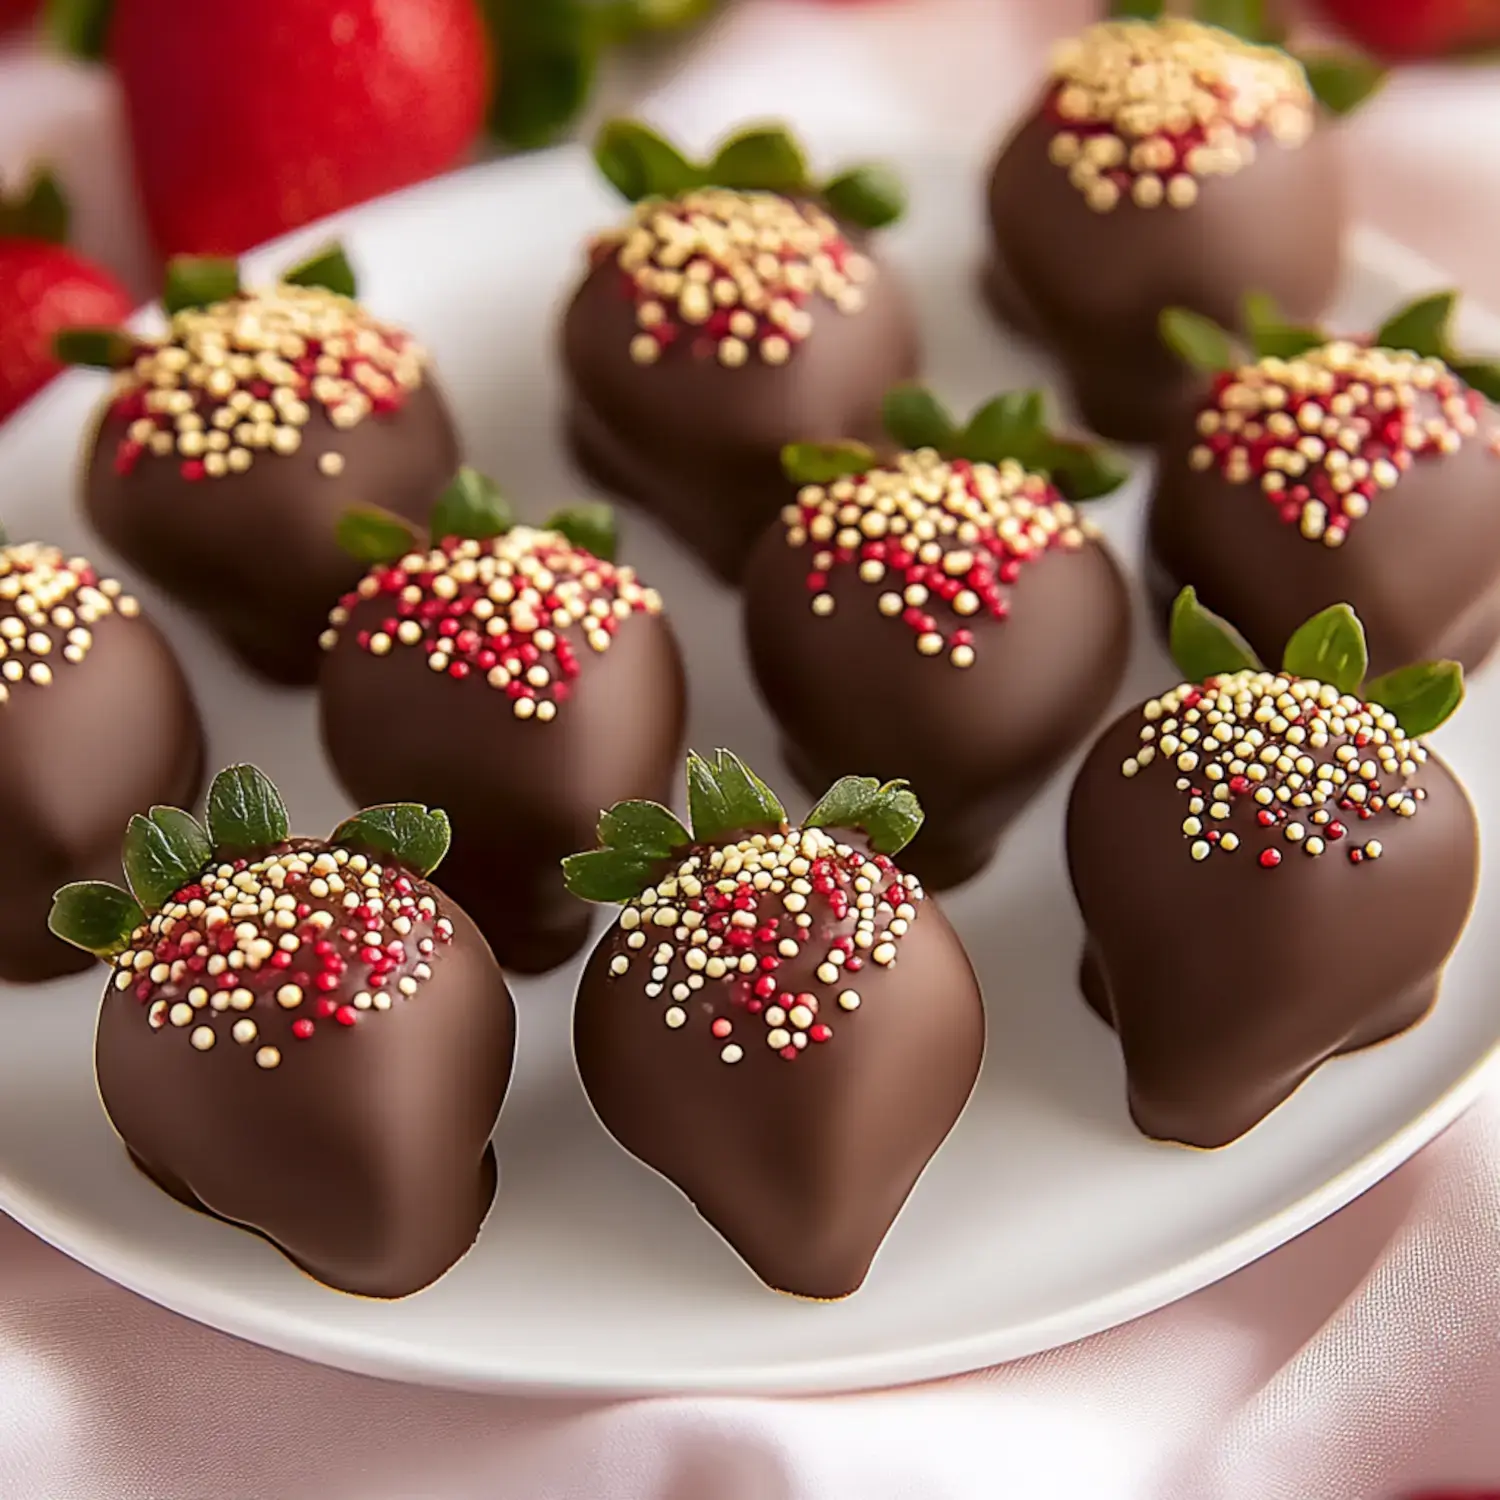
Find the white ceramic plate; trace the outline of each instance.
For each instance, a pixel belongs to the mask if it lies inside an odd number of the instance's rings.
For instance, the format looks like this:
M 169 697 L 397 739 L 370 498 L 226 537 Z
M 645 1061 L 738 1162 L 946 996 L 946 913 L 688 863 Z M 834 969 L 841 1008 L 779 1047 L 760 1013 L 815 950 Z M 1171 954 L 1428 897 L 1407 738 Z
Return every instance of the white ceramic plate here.
M 358 1300 L 317 1286 L 258 1238 L 182 1209 L 131 1169 L 98 1104 L 90 1048 L 102 974 L 5 993 L 6 1045 L 0 1049 L 0 1206 L 72 1256 L 168 1308 L 249 1339 L 353 1370 L 455 1387 L 583 1392 L 832 1390 L 933 1378 L 1058 1345 L 1143 1313 L 1219 1278 L 1320 1220 L 1379 1179 L 1450 1122 L 1476 1095 L 1500 1040 L 1500 1012 L 1490 975 L 1500 923 L 1500 884 L 1489 878 L 1435 1014 L 1411 1036 L 1329 1066 L 1250 1137 L 1215 1155 L 1147 1143 L 1129 1124 L 1116 1042 L 1079 999 L 1074 983 L 1080 931 L 1060 857 L 1065 774 L 1033 805 L 987 873 L 945 902 L 982 975 L 990 1022 L 988 1060 L 968 1111 L 917 1187 L 858 1296 L 839 1305 L 810 1305 L 767 1293 L 670 1185 L 621 1152 L 591 1116 L 567 1052 L 575 968 L 514 986 L 520 1010 L 519 1069 L 498 1130 L 501 1190 L 475 1250 L 438 1285 L 397 1305 Z M 524 513 L 536 518 L 581 492 L 559 449 L 553 330 L 587 231 L 619 211 L 579 152 L 480 168 L 349 215 L 345 228 L 371 306 L 408 324 L 434 347 L 476 464 L 499 476 Z M 959 405 L 1048 374 L 981 317 L 972 286 L 980 245 L 974 173 L 959 162 L 908 163 L 917 189 L 911 217 L 890 243 L 918 284 L 934 382 Z M 347 811 L 318 752 L 312 696 L 274 692 L 246 681 L 185 616 L 145 591 L 186 658 L 210 725 L 211 765 L 252 758 L 281 782 L 299 831 L 328 829 Z M 734 746 L 774 781 L 786 782 L 740 657 L 736 606 L 646 521 L 628 517 L 625 553 L 664 593 L 690 660 L 692 744 Z M 75 374 L 58 383 L 0 435 L 0 511 L 12 530 L 92 550 L 69 495 L 76 451 L 98 378 Z M 1355 243 L 1344 316 L 1359 328 L 1436 278 L 1400 251 L 1366 236 Z M 1492 672 L 1440 743 L 1462 773 L 1482 769 L 1500 722 L 1500 682 Z M 1123 555 L 1138 557 L 1140 483 L 1096 512 Z M 1176 679 L 1142 625 L 1122 703 Z M 1494 785 L 1477 776 L 1470 784 L 1487 829 L 1500 819 Z M 1472 344 L 1500 348 L 1500 324 L 1470 315 Z

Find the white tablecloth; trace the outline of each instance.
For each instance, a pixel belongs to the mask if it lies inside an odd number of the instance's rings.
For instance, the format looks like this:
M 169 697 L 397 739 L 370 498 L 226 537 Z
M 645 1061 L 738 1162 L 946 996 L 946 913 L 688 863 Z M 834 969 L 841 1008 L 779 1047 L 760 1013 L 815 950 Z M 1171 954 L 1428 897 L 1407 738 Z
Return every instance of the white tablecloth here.
M 1500 1485 L 1500 1101 L 1488 1100 L 1417 1159 L 1334 1219 L 1242 1273 L 1163 1312 L 1066 1350 L 951 1382 L 886 1394 L 813 1401 L 680 1400 L 586 1405 L 450 1395 L 342 1375 L 257 1349 L 191 1324 L 111 1286 L 0 1218 L 0 1496 L 13 1500 L 754 1500 L 1383 1500 L 1441 1484 Z M 819 11 L 787 0 L 748 0 L 696 46 L 650 103 L 652 116 L 697 143 L 747 114 L 788 114 L 812 136 L 874 126 L 972 151 L 1021 107 L 1047 41 L 1087 18 L 1088 0 L 918 0 Z M 1473 293 L 1500 306 L 1500 74 L 1468 68 L 1403 75 L 1352 129 L 1361 214 L 1445 266 Z M 78 200 L 80 240 L 146 290 L 151 277 L 133 216 L 111 84 L 94 72 L 13 52 L 0 57 L 0 173 L 43 155 L 61 165 Z

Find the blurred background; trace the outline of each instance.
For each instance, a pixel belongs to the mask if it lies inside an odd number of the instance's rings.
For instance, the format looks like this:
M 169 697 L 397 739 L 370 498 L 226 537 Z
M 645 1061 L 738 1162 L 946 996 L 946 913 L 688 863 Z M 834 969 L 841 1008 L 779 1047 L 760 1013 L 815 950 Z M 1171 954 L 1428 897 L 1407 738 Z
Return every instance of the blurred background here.
M 347 206 L 496 153 L 541 149 L 590 131 L 609 113 L 668 106 L 675 126 L 708 134 L 749 115 L 836 116 L 842 89 L 880 87 L 896 127 L 968 154 L 989 150 L 1030 94 L 1050 43 L 1101 14 L 1104 0 L 236 0 L 0 0 L 0 418 L 48 376 L 50 331 L 61 323 L 110 321 L 154 291 L 165 254 L 234 253 Z M 1479 297 L 1500 304 L 1500 263 L 1488 239 L 1500 226 L 1500 62 L 1500 0 L 1240 0 L 1271 5 L 1301 42 L 1357 48 L 1392 65 L 1388 85 L 1348 123 L 1360 215 L 1421 252 Z

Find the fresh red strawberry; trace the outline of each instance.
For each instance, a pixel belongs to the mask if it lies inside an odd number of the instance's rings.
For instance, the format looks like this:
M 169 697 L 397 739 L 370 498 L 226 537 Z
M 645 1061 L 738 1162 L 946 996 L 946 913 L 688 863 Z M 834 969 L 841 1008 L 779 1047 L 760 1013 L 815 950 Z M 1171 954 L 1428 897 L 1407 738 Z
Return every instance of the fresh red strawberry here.
M 53 352 L 53 336 L 62 329 L 92 325 L 115 326 L 128 317 L 133 305 L 127 293 L 107 272 L 63 246 L 67 225 L 67 209 L 53 180 L 45 174 L 37 179 L 24 200 L 0 203 L 0 419 L 4 418 L 62 369 Z
M 475 0 L 261 0 L 254 4 L 175 0 L 116 0 L 108 47 L 123 87 L 139 185 L 152 232 L 161 253 L 233 254 L 318 217 L 439 173 L 461 161 L 480 130 L 489 86 L 489 47 Z
M 39 0 L 0 0 L 0 34 L 32 19 L 38 8 Z
M 1385 59 L 1428 58 L 1500 46 L 1500 0 L 1320 0 L 1322 11 L 1353 39 Z

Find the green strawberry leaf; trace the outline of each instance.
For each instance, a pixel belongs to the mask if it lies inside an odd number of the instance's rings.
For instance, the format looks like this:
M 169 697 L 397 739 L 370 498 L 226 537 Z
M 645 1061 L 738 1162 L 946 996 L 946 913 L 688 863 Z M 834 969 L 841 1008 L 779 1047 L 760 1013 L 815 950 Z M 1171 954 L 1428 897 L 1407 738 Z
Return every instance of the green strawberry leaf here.
M 1326 683 L 1345 693 L 1358 693 L 1368 668 L 1368 656 L 1364 629 L 1358 617 L 1349 605 L 1341 603 L 1324 610 L 1298 628 L 1287 642 L 1281 670 L 1293 676 Z
M 845 171 L 827 182 L 820 193 L 823 201 L 837 219 L 871 230 L 884 228 L 903 217 L 908 208 L 908 195 L 903 180 L 894 169 L 884 163 L 872 163 Z
M 487 540 L 504 534 L 516 524 L 513 511 L 493 480 L 464 465 L 435 502 L 429 521 L 430 534 L 434 542 L 450 538 L 465 540 Z
M 1243 302 L 1243 322 L 1252 352 L 1257 359 L 1272 358 L 1291 359 L 1327 344 L 1327 336 L 1320 328 L 1296 327 L 1286 323 L 1274 299 L 1264 293 L 1252 292 L 1246 295 Z
M 126 879 L 132 893 L 147 912 L 158 910 L 179 889 L 194 882 L 213 858 L 213 848 L 205 831 L 191 815 L 177 808 L 156 806 L 146 815 L 133 815 L 127 827 L 122 858 Z
M 1064 498 L 1073 503 L 1082 503 L 1112 494 L 1128 481 L 1132 473 L 1131 466 L 1120 453 L 1103 444 L 1057 438 L 1043 433 L 1035 442 L 1028 457 L 1021 460 L 1031 470 L 1047 475 Z
M 942 452 L 951 451 L 953 443 L 960 436 L 957 424 L 929 389 L 916 384 L 902 384 L 887 392 L 883 405 L 883 423 L 891 438 L 905 450 L 932 448 Z
M 285 805 L 274 783 L 257 767 L 246 763 L 225 768 L 215 777 L 208 794 L 206 811 L 209 834 L 215 853 L 239 855 L 258 854 L 285 841 L 289 834 L 289 819 Z
M 1446 290 L 1427 295 L 1392 314 L 1381 326 L 1374 336 L 1373 342 L 1376 347 L 1412 353 L 1422 358 L 1445 358 L 1449 351 L 1450 329 L 1458 298 L 1457 291 Z
M 1336 117 L 1343 117 L 1353 112 L 1383 87 L 1389 75 L 1387 70 L 1374 59 L 1352 52 L 1321 51 L 1298 55 L 1313 95 L 1328 112 Z
M 1165 10 L 1165 0 L 1111 0 L 1108 14 L 1111 19 L 1131 19 L 1154 21 L 1161 19 Z
M 48 928 L 60 939 L 104 959 L 110 959 L 128 947 L 133 934 L 147 918 L 141 906 L 126 890 L 105 882 L 90 881 L 66 885 L 56 892 L 48 919 Z
M 843 777 L 831 787 L 804 820 L 805 827 L 858 829 L 866 833 L 873 849 L 879 853 L 894 855 L 909 843 L 921 827 L 924 815 L 917 799 L 903 779 L 880 784 L 875 778 Z
M 604 847 L 623 851 L 647 859 L 656 860 L 665 859 L 694 842 L 691 833 L 670 810 L 659 804 L 646 801 L 629 801 L 619 803 L 601 815 L 597 836 Z
M 115 0 L 46 0 L 43 12 L 43 24 L 45 36 L 54 48 L 66 55 L 88 61 L 98 61 L 104 57 Z
M 807 162 L 802 147 L 783 126 L 760 126 L 738 133 L 723 144 L 704 172 L 704 181 L 715 186 L 744 191 L 762 191 L 792 196 L 809 192 L 810 186 Z
M 311 257 L 290 268 L 280 277 L 284 284 L 321 288 L 350 299 L 357 297 L 357 278 L 341 244 L 334 242 Z
M 1450 718 L 1462 702 L 1465 692 L 1463 668 L 1455 661 L 1441 660 L 1401 668 L 1366 683 L 1360 691 L 1366 702 L 1377 704 L 1392 713 L 1407 736 L 1418 737 L 1432 733 Z
M 561 861 L 565 886 L 574 896 L 589 902 L 604 904 L 625 903 L 638 896 L 654 882 L 661 868 L 662 861 L 621 849 L 604 848 L 568 856 Z
M 784 446 L 781 453 L 782 468 L 788 479 L 800 485 L 826 485 L 843 478 L 868 472 L 876 464 L 876 453 L 865 444 L 848 442 L 836 444 L 797 443 Z
M 53 351 L 59 362 L 68 365 L 113 370 L 124 368 L 133 361 L 137 345 L 132 335 L 121 329 L 76 327 L 58 331 L 53 337 Z
M 773 793 L 730 751 L 719 749 L 707 760 L 690 750 L 687 762 L 690 821 L 694 840 L 701 843 L 711 843 L 730 833 L 749 830 L 778 829 L 787 821 L 784 809 Z
M 1261 43 L 1270 39 L 1265 0 L 1196 0 L 1194 15 L 1201 23 L 1218 27 L 1253 43 Z
M 59 245 L 66 244 L 69 229 L 70 213 L 58 180 L 50 171 L 42 170 L 33 176 L 23 196 L 14 200 L 0 199 L 0 238 L 28 239 Z
M 529 150 L 552 144 L 576 119 L 592 93 L 603 48 L 618 39 L 599 23 L 600 8 L 575 0 L 480 0 L 480 8 L 491 34 L 494 53 L 501 61 L 499 86 L 493 92 L 488 117 L 489 130 L 509 146 Z
M 365 809 L 339 825 L 331 836 L 331 842 L 358 851 L 389 857 L 420 876 L 430 875 L 446 856 L 451 840 L 451 825 L 445 812 L 410 803 L 382 805 Z
M 1169 637 L 1170 652 L 1185 681 L 1199 683 L 1211 678 L 1260 668 L 1262 664 L 1248 644 L 1233 626 L 1200 604 L 1193 587 L 1186 587 L 1177 596 L 1172 609 Z
M 1043 390 L 1034 389 L 1008 392 L 992 399 L 977 410 L 956 440 L 952 451 L 958 456 L 979 462 L 997 464 L 1006 458 L 1019 458 L 1019 454 L 1033 445 L 1046 430 L 1046 399 Z
M 660 135 L 637 120 L 615 119 L 606 123 L 597 134 L 593 152 L 595 161 L 603 175 L 627 201 L 638 202 L 651 197 L 675 197 L 704 184 L 704 173 Z
M 1492 402 L 1500 403 L 1500 362 L 1481 360 L 1477 361 L 1461 361 L 1451 366 L 1455 374 L 1474 390 L 1478 392 Z
M 239 263 L 231 259 L 212 257 L 176 256 L 168 262 L 162 301 L 168 315 L 227 301 L 240 293 Z
M 392 562 L 409 552 L 422 549 L 422 542 L 416 528 L 400 516 L 376 507 L 352 507 L 342 512 L 335 525 L 335 537 L 340 549 L 358 561 L 372 565 Z
M 1242 350 L 1232 335 L 1212 320 L 1189 309 L 1169 306 L 1161 312 L 1158 323 L 1159 333 L 1164 343 L 1190 367 L 1203 373 L 1216 374 L 1237 369 L 1242 362 Z
M 561 534 L 574 546 L 603 561 L 614 562 L 618 546 L 618 527 L 616 514 L 613 507 L 603 502 L 585 502 L 556 512 L 545 524 L 545 529 Z

